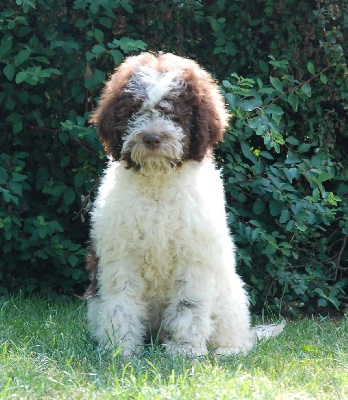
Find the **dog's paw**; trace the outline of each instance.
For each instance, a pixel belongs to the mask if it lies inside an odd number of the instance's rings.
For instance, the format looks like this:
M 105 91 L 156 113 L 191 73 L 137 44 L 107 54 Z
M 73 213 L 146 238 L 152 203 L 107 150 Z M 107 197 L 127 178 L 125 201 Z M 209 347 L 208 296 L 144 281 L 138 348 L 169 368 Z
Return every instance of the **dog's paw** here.
M 103 354 L 106 353 L 110 353 L 114 354 L 114 356 L 118 355 L 126 357 L 138 356 L 143 350 L 143 345 L 127 340 L 122 340 L 116 343 L 109 339 L 109 340 L 99 344 L 98 351 Z
M 213 354 L 214 354 L 218 357 L 224 356 L 241 355 L 239 354 L 245 355 L 250 351 L 250 347 L 246 348 L 247 347 L 218 347 L 218 348 L 214 350 Z
M 236 346 L 218 346 L 214 351 L 215 355 L 219 357 L 222 356 L 240 355 L 239 354 L 245 355 L 253 348 L 254 344 L 253 339 L 249 338 L 243 341 L 243 342 Z
M 177 355 L 181 355 L 189 357 L 197 357 L 207 355 L 208 351 L 206 347 L 207 346 L 197 345 L 189 343 L 180 344 L 173 341 L 169 341 L 165 344 L 164 345 L 166 353 L 173 356 Z

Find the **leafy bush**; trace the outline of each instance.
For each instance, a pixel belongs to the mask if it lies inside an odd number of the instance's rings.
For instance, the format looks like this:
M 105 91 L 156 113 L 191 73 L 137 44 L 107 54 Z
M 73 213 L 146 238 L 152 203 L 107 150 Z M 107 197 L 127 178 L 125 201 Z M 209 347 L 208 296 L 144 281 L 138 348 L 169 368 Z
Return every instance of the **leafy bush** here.
M 240 249 L 241 268 L 252 288 L 252 304 L 269 300 L 271 305 L 282 306 L 284 310 L 296 315 L 301 307 L 312 313 L 318 307 L 333 306 L 338 309 L 346 304 L 347 275 L 345 271 L 348 253 L 346 244 L 348 231 L 347 210 L 347 145 L 346 114 L 348 94 L 346 56 L 341 46 L 347 38 L 340 27 L 347 15 L 342 2 L 307 2 L 303 4 L 290 0 L 276 3 L 272 1 L 259 1 L 255 3 L 227 5 L 219 1 L 224 16 L 216 15 L 211 21 L 216 38 L 215 52 L 223 64 L 234 58 L 232 69 L 244 75 L 247 68 L 250 79 L 241 78 L 235 72 L 223 82 L 227 100 L 235 117 L 231 129 L 219 154 L 223 163 L 231 226 Z M 238 31 L 240 40 L 234 40 Z M 237 22 L 232 26 L 228 21 Z
M 220 80 L 233 117 L 224 142 L 215 152 L 224 174 L 230 225 L 239 249 L 239 271 L 248 283 L 253 306 L 258 310 L 266 304 L 275 310 L 281 306 L 284 313 L 296 314 L 302 309 L 310 312 L 330 306 L 343 310 L 347 302 L 347 238 L 348 234 L 347 109 L 348 90 L 346 49 L 348 12 L 344 0 L 327 0 L 300 2 L 289 0 L 224 1 L 206 2 L 188 0 L 159 2 L 118 0 L 19 0 L 5 6 L 0 13 L 0 96 L 2 129 L 0 163 L 0 182 L 1 204 L 0 215 L 1 243 L 4 254 L 0 261 L 0 290 L 59 291 L 80 293 L 85 285 L 84 257 L 88 231 L 87 212 L 104 163 L 104 155 L 94 131 L 87 123 L 89 113 L 93 107 L 106 77 L 125 56 L 145 49 L 171 51 L 196 59 Z
M 294 95 L 301 106 L 308 101 L 302 87 L 292 91 L 291 95 L 277 100 L 278 106 L 273 102 L 279 95 L 279 82 L 267 87 L 258 79 L 258 83 L 235 76 L 237 82 L 223 81 L 225 88 L 229 91 L 225 96 L 237 116 L 222 148 L 221 161 L 226 182 L 230 223 L 240 250 L 239 256 L 244 266 L 243 271 L 249 278 L 250 285 L 259 289 L 253 292 L 253 303 L 271 296 L 275 305 L 284 307 L 293 313 L 297 313 L 298 308 L 306 305 L 308 311 L 313 312 L 316 306 L 332 305 L 339 309 L 341 300 L 345 298 L 345 288 L 347 281 L 343 276 L 343 264 L 347 233 L 347 205 L 342 198 L 347 189 L 342 177 L 346 172 L 342 163 L 335 161 L 327 147 L 320 146 L 319 140 L 309 136 L 302 142 L 293 133 L 281 131 L 282 121 L 293 106 Z
M 1 84 L 0 102 L 2 111 L 3 131 L 1 146 L 0 188 L 3 206 L 0 211 L 0 227 L 4 234 L 1 238 L 4 255 L 0 262 L 1 289 L 41 290 L 51 292 L 63 290 L 67 292 L 78 291 L 86 284 L 87 277 L 83 267 L 88 228 L 84 216 L 87 209 L 102 166 L 104 155 L 94 130 L 86 123 L 91 106 L 90 99 L 98 91 L 107 74 L 97 67 L 105 62 L 119 63 L 127 52 L 144 48 L 145 43 L 124 38 L 118 41 L 110 39 L 113 35 L 110 30 L 106 53 L 101 56 L 101 43 L 108 40 L 101 28 L 117 28 L 115 11 L 122 6 L 125 13 L 132 10 L 128 1 L 75 1 L 68 5 L 65 1 L 29 0 L 19 0 L 14 4 L 8 4 L 0 15 L 1 42 L 0 46 Z M 90 64 L 93 60 L 93 72 Z

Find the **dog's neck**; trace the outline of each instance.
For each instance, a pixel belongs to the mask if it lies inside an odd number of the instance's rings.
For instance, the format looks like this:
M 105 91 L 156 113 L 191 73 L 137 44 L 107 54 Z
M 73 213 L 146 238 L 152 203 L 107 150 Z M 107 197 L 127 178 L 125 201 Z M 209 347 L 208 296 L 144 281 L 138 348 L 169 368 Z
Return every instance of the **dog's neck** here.
M 122 174 L 127 180 L 132 180 L 134 184 L 141 186 L 146 190 L 151 188 L 151 189 L 163 191 L 161 190 L 170 187 L 184 185 L 190 176 L 194 175 L 196 170 L 197 172 L 203 164 L 212 162 L 211 157 L 207 157 L 203 161 L 199 162 L 192 160 L 181 162 L 172 166 L 172 167 L 165 170 L 160 169 L 156 170 L 141 169 L 135 168 L 128 168 L 126 161 L 120 161 L 120 166 L 126 175 Z

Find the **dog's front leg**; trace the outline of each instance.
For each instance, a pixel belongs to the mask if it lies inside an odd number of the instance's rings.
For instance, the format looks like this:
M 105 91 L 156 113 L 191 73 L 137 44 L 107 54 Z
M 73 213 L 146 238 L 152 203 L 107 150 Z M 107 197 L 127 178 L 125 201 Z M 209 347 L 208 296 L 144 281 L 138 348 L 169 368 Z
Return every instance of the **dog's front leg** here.
M 89 304 L 88 318 L 94 335 L 100 344 L 105 347 L 120 346 L 120 350 L 123 355 L 129 355 L 137 353 L 141 351 L 146 330 L 147 317 L 147 311 L 146 306 L 141 299 L 141 283 L 138 279 L 127 276 L 119 276 L 115 275 L 107 279 L 107 275 L 101 278 L 105 281 L 101 284 L 100 297 Z
M 166 351 L 170 354 L 185 354 L 191 356 L 196 356 L 208 354 L 207 343 L 212 331 L 211 310 L 211 299 L 209 287 L 200 279 L 191 279 L 189 280 L 178 280 L 176 289 L 173 294 L 170 304 L 166 309 L 163 321 L 163 328 L 169 335 L 168 341 L 165 344 Z

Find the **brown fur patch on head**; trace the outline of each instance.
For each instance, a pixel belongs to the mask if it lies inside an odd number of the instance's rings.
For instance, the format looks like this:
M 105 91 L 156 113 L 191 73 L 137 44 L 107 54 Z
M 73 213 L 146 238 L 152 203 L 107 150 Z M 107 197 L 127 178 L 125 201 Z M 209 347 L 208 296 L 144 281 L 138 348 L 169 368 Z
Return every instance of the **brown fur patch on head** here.
M 159 70 L 167 70 L 178 69 L 183 72 L 182 76 L 185 81 L 187 86 L 186 90 L 182 95 L 183 103 L 191 108 L 191 117 L 189 135 L 188 137 L 189 143 L 186 150 L 185 159 L 190 159 L 198 161 L 202 160 L 210 149 L 216 144 L 222 141 L 224 132 L 228 125 L 229 117 L 227 110 L 218 86 L 209 73 L 204 70 L 194 61 L 176 56 L 172 54 L 164 54 L 159 56 Z
M 205 71 L 195 62 L 169 53 L 156 56 L 150 53 L 143 53 L 139 55 L 127 58 L 116 70 L 104 87 L 99 104 L 89 122 L 96 124 L 98 133 L 108 154 L 112 156 L 114 160 L 120 160 L 122 151 L 123 139 L 128 123 L 133 114 L 138 111 L 144 99 L 136 98 L 129 91 L 124 90 L 133 74 L 140 66 L 145 65 L 164 73 L 171 71 L 180 71 L 180 77 L 186 82 L 186 89 L 172 100 L 174 112 L 163 110 L 164 114 L 168 115 L 173 121 L 181 125 L 186 135 L 184 142 L 184 153 L 183 160 L 192 160 L 201 161 L 215 144 L 222 141 L 224 131 L 228 125 L 229 116 L 217 84 L 213 79 L 210 74 Z M 127 163 L 132 167 L 132 160 Z

